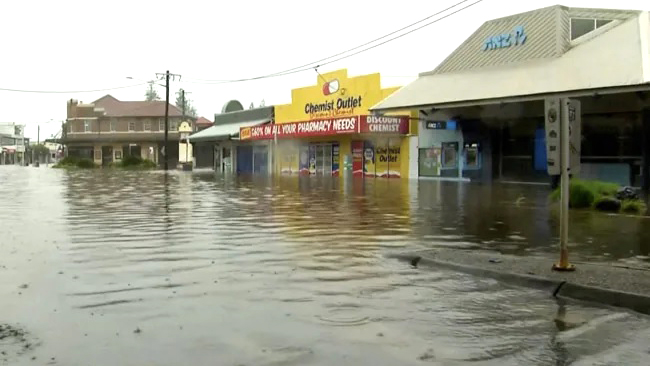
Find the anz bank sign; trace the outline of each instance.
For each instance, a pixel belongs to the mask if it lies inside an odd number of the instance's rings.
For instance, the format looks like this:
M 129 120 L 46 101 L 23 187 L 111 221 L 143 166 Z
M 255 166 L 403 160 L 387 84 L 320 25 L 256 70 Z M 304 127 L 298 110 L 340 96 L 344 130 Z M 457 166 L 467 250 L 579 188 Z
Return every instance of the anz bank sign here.
M 512 46 L 520 46 L 525 44 L 527 37 L 523 26 L 516 26 L 511 33 L 506 33 L 492 36 L 485 40 L 482 46 L 482 51 L 494 50 L 504 48 L 508 48 Z

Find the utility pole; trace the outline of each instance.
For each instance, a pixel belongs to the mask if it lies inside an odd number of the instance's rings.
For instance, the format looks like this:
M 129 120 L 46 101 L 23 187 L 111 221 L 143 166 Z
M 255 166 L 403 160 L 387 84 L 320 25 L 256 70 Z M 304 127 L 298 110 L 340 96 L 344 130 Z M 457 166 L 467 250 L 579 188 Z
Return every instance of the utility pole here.
M 184 89 L 180 89 L 181 94 L 182 112 L 182 120 L 184 123 L 185 119 L 186 103 L 185 97 L 185 93 Z
M 170 74 L 169 69 L 164 73 L 157 73 L 156 75 L 161 81 L 164 77 L 165 83 L 166 94 L 165 103 L 164 128 L 165 128 L 164 135 L 164 147 L 163 145 L 164 153 L 164 170 L 167 171 L 169 166 L 169 158 L 168 160 L 169 152 L 168 140 L 169 120 L 169 85 L 170 77 L 173 81 L 177 76 L 180 81 L 181 76 L 177 74 Z

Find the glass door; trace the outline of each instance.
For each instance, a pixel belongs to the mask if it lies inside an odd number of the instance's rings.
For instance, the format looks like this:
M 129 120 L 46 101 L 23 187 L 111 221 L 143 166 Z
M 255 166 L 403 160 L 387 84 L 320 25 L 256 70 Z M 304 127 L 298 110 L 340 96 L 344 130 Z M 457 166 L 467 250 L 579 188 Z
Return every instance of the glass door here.
M 323 175 L 324 150 L 324 146 L 320 144 L 315 146 L 315 156 L 316 174 L 319 175 Z
M 324 144 L 323 147 L 323 175 L 332 175 L 332 145 L 330 144 Z

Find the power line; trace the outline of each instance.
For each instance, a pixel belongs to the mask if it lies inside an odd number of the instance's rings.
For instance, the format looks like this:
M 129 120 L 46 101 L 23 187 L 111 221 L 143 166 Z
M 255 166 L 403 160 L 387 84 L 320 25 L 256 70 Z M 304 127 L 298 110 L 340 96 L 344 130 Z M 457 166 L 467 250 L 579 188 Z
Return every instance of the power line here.
M 446 15 L 440 18 L 413 29 L 409 31 L 380 43 L 343 57 L 322 63 L 322 62 L 364 47 L 414 26 L 457 7 L 462 4 L 470 0 L 464 0 L 417 21 L 399 29 L 352 48 L 313 62 L 275 73 L 249 78 L 229 80 L 217 80 L 195 79 L 189 78 L 190 80 L 203 81 L 207 84 L 219 84 L 255 80 L 286 75 L 313 69 L 325 65 L 356 55 L 407 35 L 439 21 L 470 7 L 484 0 L 479 0 Z
M 10 88 L 0 88 L 0 91 L 18 92 L 25 93 L 36 93 L 59 94 L 73 94 L 86 93 L 106 91 L 130 88 L 143 85 L 147 83 L 143 83 L 139 84 L 117 87 L 91 90 L 73 91 L 55 91 L 33 90 L 12 89 Z

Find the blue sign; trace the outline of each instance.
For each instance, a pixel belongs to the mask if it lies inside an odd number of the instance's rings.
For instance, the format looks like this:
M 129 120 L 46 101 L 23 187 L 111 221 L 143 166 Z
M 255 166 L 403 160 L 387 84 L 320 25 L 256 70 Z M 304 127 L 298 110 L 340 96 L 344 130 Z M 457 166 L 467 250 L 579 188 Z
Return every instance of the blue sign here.
M 457 128 L 457 124 L 455 120 L 450 120 L 446 121 L 426 121 L 426 123 L 425 127 L 428 129 L 451 130 L 456 130 Z
M 527 36 L 524 30 L 524 26 L 516 26 L 511 33 L 507 33 L 490 37 L 483 43 L 482 50 L 484 51 L 505 48 L 522 45 L 526 42 Z

